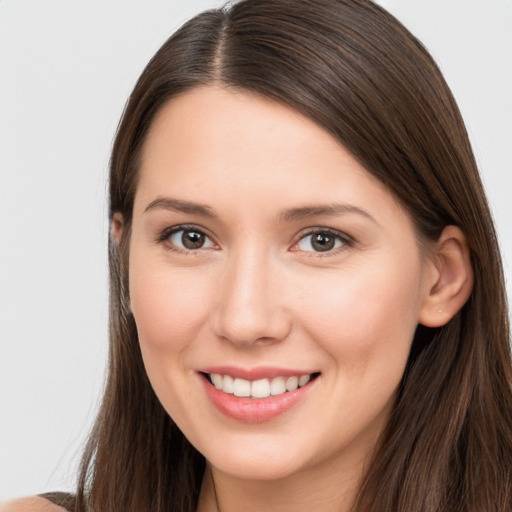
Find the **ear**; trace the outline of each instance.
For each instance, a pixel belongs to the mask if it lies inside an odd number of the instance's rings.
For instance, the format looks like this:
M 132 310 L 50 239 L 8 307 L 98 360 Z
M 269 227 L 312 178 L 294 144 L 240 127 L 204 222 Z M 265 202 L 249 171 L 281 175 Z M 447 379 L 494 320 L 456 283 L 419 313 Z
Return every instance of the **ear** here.
M 428 257 L 431 269 L 427 290 L 419 312 L 419 323 L 428 327 L 439 327 L 446 324 L 459 311 L 470 296 L 473 286 L 473 274 L 468 243 L 464 234 L 458 227 L 450 225 L 445 228 Z
M 115 243 L 119 246 L 122 238 L 124 227 L 124 218 L 122 214 L 118 212 L 114 212 L 111 224 L 111 235 Z

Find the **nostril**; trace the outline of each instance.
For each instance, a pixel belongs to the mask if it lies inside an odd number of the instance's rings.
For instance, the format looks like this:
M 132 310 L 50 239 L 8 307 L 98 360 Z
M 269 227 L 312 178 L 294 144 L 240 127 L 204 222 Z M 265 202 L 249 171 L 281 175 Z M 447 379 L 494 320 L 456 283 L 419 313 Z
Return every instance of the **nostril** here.
M 240 347 L 258 345 L 269 344 L 281 341 L 286 338 L 291 330 L 291 321 L 287 318 L 278 309 L 266 314 L 259 315 L 255 312 L 229 316 L 227 315 L 220 319 L 215 327 L 216 334 L 223 340 Z

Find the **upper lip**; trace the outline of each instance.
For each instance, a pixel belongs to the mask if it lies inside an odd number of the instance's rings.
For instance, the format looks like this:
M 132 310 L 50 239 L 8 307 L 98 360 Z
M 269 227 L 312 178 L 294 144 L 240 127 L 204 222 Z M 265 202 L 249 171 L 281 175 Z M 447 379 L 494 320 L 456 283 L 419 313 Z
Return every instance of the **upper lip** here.
M 198 371 L 202 373 L 226 375 L 251 381 L 263 379 L 271 379 L 277 377 L 287 377 L 307 375 L 318 372 L 313 371 L 296 369 L 261 366 L 251 368 L 247 368 L 232 366 L 227 366 L 212 366 L 198 369 Z

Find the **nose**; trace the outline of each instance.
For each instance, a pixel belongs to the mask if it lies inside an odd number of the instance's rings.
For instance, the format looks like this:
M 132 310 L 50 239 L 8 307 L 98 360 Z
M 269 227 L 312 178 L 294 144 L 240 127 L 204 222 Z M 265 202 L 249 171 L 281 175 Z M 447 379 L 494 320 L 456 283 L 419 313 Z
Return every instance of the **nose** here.
M 248 347 L 256 344 L 276 342 L 285 339 L 290 331 L 292 324 L 291 317 L 287 310 L 282 291 L 283 284 L 279 276 L 279 270 L 268 256 L 257 250 L 247 250 L 239 254 L 227 259 L 216 299 L 216 309 L 213 322 L 213 328 L 217 336 L 239 347 Z

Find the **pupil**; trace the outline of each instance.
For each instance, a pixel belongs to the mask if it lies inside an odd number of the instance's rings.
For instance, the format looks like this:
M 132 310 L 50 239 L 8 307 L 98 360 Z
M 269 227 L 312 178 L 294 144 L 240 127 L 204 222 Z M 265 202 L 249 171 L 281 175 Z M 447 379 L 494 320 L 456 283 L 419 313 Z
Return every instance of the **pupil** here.
M 335 241 L 334 237 L 328 234 L 324 233 L 318 233 L 313 237 L 312 241 L 312 245 L 314 249 L 320 252 L 323 252 L 331 250 L 334 247 Z
M 192 231 L 184 231 L 182 238 L 182 242 L 184 246 L 188 249 L 196 249 L 201 248 L 204 244 L 205 235 L 201 233 Z

